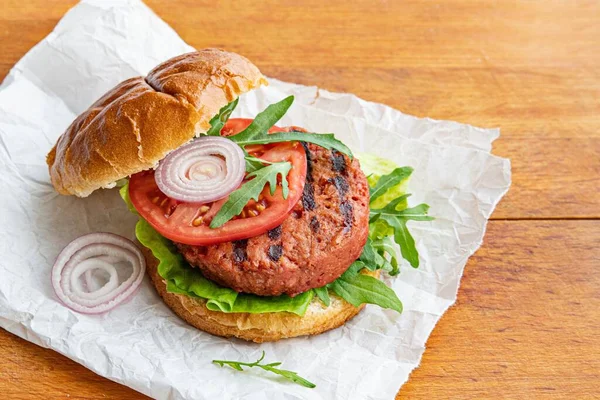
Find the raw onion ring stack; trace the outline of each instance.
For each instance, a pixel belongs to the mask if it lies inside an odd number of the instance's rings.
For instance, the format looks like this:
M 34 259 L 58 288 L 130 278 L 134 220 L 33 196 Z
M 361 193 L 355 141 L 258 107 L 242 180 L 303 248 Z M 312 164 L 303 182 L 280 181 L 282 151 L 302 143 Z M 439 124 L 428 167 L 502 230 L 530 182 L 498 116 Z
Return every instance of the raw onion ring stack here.
M 68 307 L 78 312 L 90 314 L 102 313 L 110 310 L 128 298 L 141 284 L 145 271 L 145 260 L 142 253 L 133 242 L 118 235 L 107 233 L 94 233 L 78 237 L 63 249 L 57 258 L 52 270 L 52 285 L 59 299 Z M 124 261 L 130 263 L 133 268 L 131 276 L 119 284 L 119 279 L 114 264 Z M 98 288 L 93 279 L 93 270 L 101 270 L 110 275 L 107 283 Z M 85 279 L 85 288 L 82 281 L 82 274 Z
M 158 187 L 168 197 L 179 201 L 191 203 L 207 203 L 223 198 L 236 189 L 244 178 L 246 169 L 244 153 L 240 146 L 227 138 L 215 136 L 203 136 L 185 145 L 174 151 L 161 161 L 155 173 L 155 179 Z

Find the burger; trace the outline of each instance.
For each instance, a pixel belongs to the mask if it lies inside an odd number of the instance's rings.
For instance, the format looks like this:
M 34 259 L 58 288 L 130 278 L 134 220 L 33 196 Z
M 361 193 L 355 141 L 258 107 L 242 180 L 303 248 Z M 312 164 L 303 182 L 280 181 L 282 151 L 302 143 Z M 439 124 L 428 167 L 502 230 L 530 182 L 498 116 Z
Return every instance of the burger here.
M 382 270 L 392 275 L 398 273 L 399 253 L 414 267 L 418 266 L 418 255 L 405 221 L 429 219 L 426 204 L 408 209 L 404 185 L 412 170 L 371 155 L 357 156 L 333 134 L 312 133 L 298 126 L 282 127 L 275 125 L 294 102 L 291 96 L 267 107 L 253 118 L 229 118 L 244 93 L 268 83 L 257 67 L 240 55 L 216 49 L 207 49 L 175 57 L 157 66 L 145 77 L 130 78 L 113 88 L 75 119 L 47 155 L 51 183 L 60 194 L 85 197 L 98 189 L 120 186 L 120 193 L 130 210 L 140 217 L 136 227 L 137 247 L 112 234 L 96 234 L 68 245 L 58 258 L 52 276 L 57 295 L 66 305 L 82 312 L 103 312 L 127 298 L 142 280 L 144 268 L 165 304 L 190 325 L 212 334 L 260 342 L 320 333 L 340 326 L 359 313 L 367 303 L 401 312 L 402 306 L 395 292 L 379 279 Z M 116 283 L 111 265 L 124 258 L 136 267 L 127 282 Z M 93 284 L 92 270 L 101 269 L 110 276 L 104 284 Z M 77 279 L 69 279 L 67 270 Z

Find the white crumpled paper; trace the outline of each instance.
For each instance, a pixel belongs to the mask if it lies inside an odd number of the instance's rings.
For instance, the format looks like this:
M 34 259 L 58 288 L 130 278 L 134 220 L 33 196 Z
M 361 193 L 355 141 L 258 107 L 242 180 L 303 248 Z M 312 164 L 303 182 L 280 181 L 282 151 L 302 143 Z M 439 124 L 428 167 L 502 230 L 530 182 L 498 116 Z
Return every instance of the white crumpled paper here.
M 488 154 L 499 131 L 479 129 L 459 123 L 415 118 L 380 104 L 369 103 L 349 94 L 338 94 L 270 79 L 271 86 L 245 95 L 236 114 L 249 116 L 290 93 L 296 95 L 296 102 L 281 124 L 297 124 L 314 131 L 333 132 L 354 150 L 371 152 L 416 169 L 410 183 L 411 203 L 428 202 L 435 222 L 410 224 L 421 256 L 421 266 L 417 271 L 404 264 L 399 278 L 387 279 L 403 302 L 405 311 L 401 314 L 371 306 L 342 328 L 315 337 L 301 338 L 260 345 L 214 337 L 185 325 L 163 304 L 147 280 L 131 301 L 102 316 L 79 315 L 60 304 L 50 285 L 50 269 L 60 249 L 77 236 L 96 231 L 110 231 L 133 239 L 135 218 L 126 209 L 115 190 L 102 190 L 85 199 L 57 195 L 50 184 L 44 155 L 72 120 L 107 90 L 125 78 L 146 74 L 153 66 L 173 56 L 192 50 L 175 32 L 139 1 L 88 1 L 77 5 L 61 20 L 54 31 L 16 64 L 0 89 L 0 213 L 0 327 L 42 346 L 52 348 L 103 376 L 159 399 L 391 399 L 419 363 L 428 337 L 441 315 L 454 303 L 466 260 L 481 245 L 488 217 L 510 185 L 510 161 Z M 268 361 L 283 361 L 283 368 L 294 370 L 317 384 L 317 389 L 307 389 L 258 371 L 242 373 L 210 364 L 212 359 L 256 360 L 262 350 L 266 351 Z

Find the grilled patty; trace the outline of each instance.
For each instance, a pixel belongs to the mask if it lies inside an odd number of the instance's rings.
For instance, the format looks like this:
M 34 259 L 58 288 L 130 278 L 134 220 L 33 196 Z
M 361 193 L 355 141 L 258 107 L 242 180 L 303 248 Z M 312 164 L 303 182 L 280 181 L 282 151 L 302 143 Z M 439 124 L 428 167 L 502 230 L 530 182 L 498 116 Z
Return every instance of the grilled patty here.
M 367 180 L 356 159 L 352 161 L 345 155 L 310 144 L 304 146 L 307 154 L 307 176 L 302 198 L 280 226 L 254 238 L 206 246 L 196 246 L 176 244 L 181 253 L 192 266 L 199 268 L 207 278 L 237 291 L 264 296 L 288 295 L 293 296 L 313 288 L 324 286 L 339 277 L 360 254 L 367 240 L 369 212 L 369 190 Z

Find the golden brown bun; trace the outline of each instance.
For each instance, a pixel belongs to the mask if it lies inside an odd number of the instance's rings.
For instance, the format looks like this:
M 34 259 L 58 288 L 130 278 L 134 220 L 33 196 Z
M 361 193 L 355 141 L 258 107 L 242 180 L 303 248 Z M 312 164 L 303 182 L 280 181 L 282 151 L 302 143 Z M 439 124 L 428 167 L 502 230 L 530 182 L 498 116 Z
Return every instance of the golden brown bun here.
M 116 181 L 143 170 L 152 168 L 169 152 L 179 147 L 210 128 L 209 120 L 224 106 L 246 92 L 267 82 L 256 66 L 242 56 L 216 49 L 206 49 L 173 58 L 158 66 L 145 77 L 137 77 L 126 80 L 108 92 L 87 110 L 76 118 L 49 153 L 47 159 L 52 184 L 59 193 L 85 197 L 98 188 L 113 186 Z
M 147 265 L 147 271 L 157 291 L 167 305 L 180 317 L 192 326 L 217 336 L 234 337 L 259 343 L 307 335 L 315 335 L 339 327 L 356 315 L 362 310 L 363 306 L 357 308 L 336 296 L 331 295 L 331 303 L 329 307 L 324 307 L 316 297 L 309 306 L 305 315 L 301 317 L 295 314 L 286 312 L 256 314 L 244 313 L 225 313 L 208 310 L 205 305 L 205 301 L 178 294 L 167 292 L 166 283 L 158 273 L 157 269 L 159 262 L 148 248 L 141 246 Z M 379 277 L 378 271 L 372 274 L 372 276 Z

